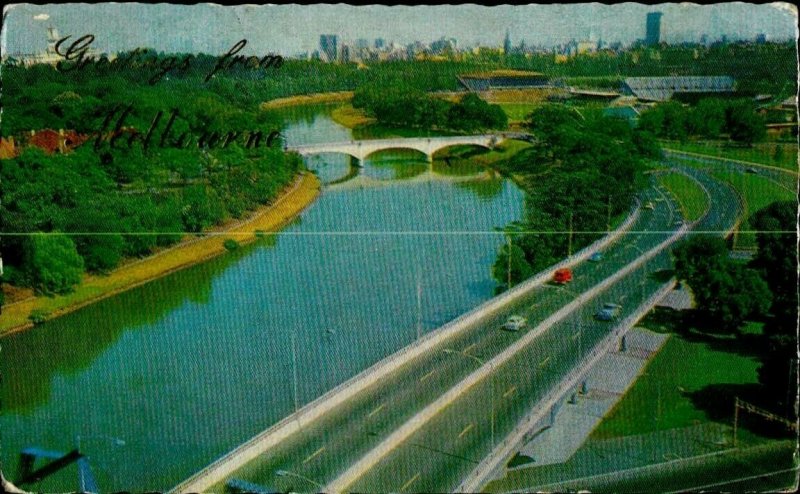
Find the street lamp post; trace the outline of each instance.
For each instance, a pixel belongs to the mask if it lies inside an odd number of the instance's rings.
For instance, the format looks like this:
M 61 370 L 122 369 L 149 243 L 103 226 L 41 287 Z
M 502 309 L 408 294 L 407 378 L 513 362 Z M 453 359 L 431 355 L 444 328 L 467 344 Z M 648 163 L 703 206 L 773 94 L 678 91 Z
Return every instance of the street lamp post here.
M 492 448 L 495 448 L 495 390 L 494 379 L 493 377 L 490 385 L 491 403 L 491 436 Z M 486 362 L 475 356 L 468 353 L 447 348 L 442 351 L 447 354 L 458 354 L 476 361 L 480 366 L 486 365 Z M 490 362 L 489 362 L 493 375 L 495 371 L 494 365 Z
M 310 483 L 321 489 L 320 492 L 324 492 L 325 486 L 303 475 L 292 472 L 285 470 L 278 470 L 275 474 L 281 477 L 295 477 Z
M 75 441 L 76 449 L 80 452 L 81 448 L 81 444 L 82 440 L 96 439 L 100 439 L 110 441 L 117 446 L 123 446 L 127 443 L 125 441 L 119 438 L 111 436 L 105 435 L 96 435 L 82 436 L 79 434 L 75 436 Z
M 292 358 L 293 387 L 293 394 L 294 408 L 295 414 L 299 410 L 298 389 L 297 365 L 296 358 L 296 332 L 294 329 L 291 334 Z

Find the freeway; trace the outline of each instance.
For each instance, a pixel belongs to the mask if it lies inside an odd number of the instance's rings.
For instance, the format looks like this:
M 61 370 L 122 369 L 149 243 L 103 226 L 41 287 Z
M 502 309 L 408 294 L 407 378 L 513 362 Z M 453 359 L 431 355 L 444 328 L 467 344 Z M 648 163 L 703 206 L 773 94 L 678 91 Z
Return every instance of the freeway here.
M 510 314 L 521 314 L 527 317 L 531 328 L 590 288 L 630 263 L 644 252 L 665 239 L 676 229 L 676 207 L 659 188 L 644 191 L 642 199 L 656 204 L 654 211 L 645 210 L 625 238 L 609 246 L 601 263 L 584 262 L 574 268 L 575 280 L 566 288 L 545 285 L 537 288 L 517 302 L 453 337 L 437 348 L 417 358 L 284 441 L 268 452 L 235 472 L 230 478 L 237 478 L 282 490 L 313 491 L 333 480 L 351 464 L 367 453 L 401 425 L 456 384 L 475 369 L 475 361 L 456 354 L 452 350 L 464 351 L 484 359 L 498 354 L 525 335 L 526 330 L 515 333 L 499 331 L 499 327 Z M 642 273 L 634 284 L 641 287 L 634 296 L 619 291 L 615 299 L 632 306 L 637 298 L 645 295 L 651 284 Z M 570 341 L 572 345 L 588 345 L 591 341 L 590 335 L 584 343 L 581 336 Z M 477 423 L 464 432 L 462 437 L 473 435 L 480 429 Z M 586 306 L 587 314 L 597 308 Z M 516 390 L 503 390 L 514 396 Z M 547 345 L 557 344 L 547 339 Z M 219 484 L 214 490 L 222 490 Z
M 334 481 L 335 490 L 368 491 L 421 491 L 438 492 L 451 491 L 493 450 L 498 438 L 505 437 L 556 384 L 588 354 L 591 348 L 608 334 L 611 325 L 594 319 L 593 314 L 603 302 L 612 301 L 623 304 L 622 318 L 630 315 L 645 299 L 663 285 L 664 279 L 652 274 L 672 267 L 668 248 L 658 255 L 605 290 L 568 316 L 551 327 L 511 359 L 493 371 L 491 376 L 465 392 L 455 401 L 419 428 L 364 474 L 354 480 L 347 478 Z M 724 233 L 732 227 L 742 210 L 737 197 L 729 187 L 714 180 L 700 170 L 679 168 L 699 181 L 704 189 L 712 198 L 711 207 L 695 227 L 698 231 Z M 465 351 L 483 361 L 492 357 L 474 349 L 457 348 L 463 355 Z M 461 358 L 463 365 L 476 365 L 471 359 Z

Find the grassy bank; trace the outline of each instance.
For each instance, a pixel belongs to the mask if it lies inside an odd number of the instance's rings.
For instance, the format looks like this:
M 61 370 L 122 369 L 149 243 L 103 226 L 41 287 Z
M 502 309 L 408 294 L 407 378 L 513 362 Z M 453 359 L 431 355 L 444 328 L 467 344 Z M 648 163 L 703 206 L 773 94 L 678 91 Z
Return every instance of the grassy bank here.
M 700 218 L 709 207 L 709 198 L 699 185 L 693 180 L 687 176 L 676 172 L 668 172 L 657 175 L 660 184 L 667 188 L 676 199 L 680 206 L 684 217 L 690 221 L 694 221 Z
M 203 237 L 186 239 L 177 245 L 148 257 L 125 264 L 106 276 L 86 276 L 81 284 L 71 293 L 54 297 L 38 296 L 4 307 L 0 322 L 0 335 L 30 327 L 29 315 L 33 312 L 45 314 L 50 318 L 60 316 L 97 301 L 198 263 L 226 252 L 224 241 L 234 239 L 241 244 L 255 240 L 257 231 L 276 231 L 286 224 L 306 207 L 313 202 L 319 193 L 320 181 L 313 175 L 305 172 L 271 205 L 262 207 L 245 220 L 232 223 L 211 231 Z
M 798 151 L 796 143 L 779 143 L 775 142 L 757 143 L 751 147 L 733 146 L 726 141 L 696 141 L 683 143 L 676 141 L 661 141 L 665 148 L 734 160 L 750 162 L 769 166 L 773 166 L 798 172 Z
M 594 431 L 591 437 L 597 439 L 634 435 L 690 426 L 714 420 L 729 424 L 733 414 L 733 395 L 756 385 L 759 361 L 753 354 L 757 345 L 750 341 L 758 338 L 758 334 L 751 334 L 742 340 L 727 336 L 707 336 L 694 331 L 669 309 L 658 308 L 642 322 L 643 326 L 656 331 L 674 333 L 651 361 L 629 391 Z M 755 328 L 751 333 L 757 333 L 761 328 Z
M 353 91 L 339 91 L 341 92 L 318 93 L 307 95 L 298 95 L 290 97 L 278 98 L 262 103 L 259 107 L 263 110 L 282 108 L 292 106 L 318 104 L 350 101 L 353 96 Z
M 345 127 L 352 129 L 359 126 L 370 124 L 377 120 L 366 115 L 363 110 L 355 109 L 351 104 L 347 103 L 331 111 L 331 118 L 337 123 Z
M 733 187 L 742 198 L 744 207 L 744 221 L 740 228 L 741 232 L 736 234 L 734 241 L 734 248 L 741 249 L 756 249 L 756 237 L 751 224 L 752 215 L 761 209 L 776 201 L 796 200 L 796 196 L 792 191 L 782 187 L 768 178 L 758 175 L 718 171 L 711 174 L 716 178 L 727 183 Z

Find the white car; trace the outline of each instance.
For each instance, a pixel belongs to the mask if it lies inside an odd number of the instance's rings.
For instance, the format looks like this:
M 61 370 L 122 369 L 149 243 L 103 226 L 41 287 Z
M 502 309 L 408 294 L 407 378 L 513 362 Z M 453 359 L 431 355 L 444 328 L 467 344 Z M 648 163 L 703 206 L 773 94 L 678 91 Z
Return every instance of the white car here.
M 507 320 L 503 326 L 503 330 L 504 329 L 511 331 L 517 331 L 521 329 L 527 325 L 527 321 L 524 317 L 516 315 L 511 315 Z

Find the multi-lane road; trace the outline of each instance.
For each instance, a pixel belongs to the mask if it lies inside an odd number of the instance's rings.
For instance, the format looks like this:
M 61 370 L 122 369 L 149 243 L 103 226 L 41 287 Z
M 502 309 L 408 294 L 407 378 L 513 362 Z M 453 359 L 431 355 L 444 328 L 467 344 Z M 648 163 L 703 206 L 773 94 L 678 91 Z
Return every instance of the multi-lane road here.
M 280 491 L 315 491 L 335 489 L 362 491 L 452 491 L 543 396 L 568 373 L 608 334 L 615 323 L 595 320 L 594 314 L 606 302 L 618 303 L 622 308 L 619 320 L 633 313 L 641 303 L 662 286 L 672 263 L 665 241 L 673 237 L 683 222 L 674 201 L 661 188 L 652 187 L 641 194 L 642 204 L 653 203 L 654 209 L 644 208 L 630 230 L 604 250 L 601 262 L 584 261 L 573 268 L 574 281 L 565 287 L 545 284 L 535 288 L 516 302 L 471 326 L 415 358 L 295 433 L 218 483 L 214 490 L 220 490 L 228 479 L 237 478 Z M 741 209 L 733 190 L 696 169 L 679 168 L 699 181 L 711 198 L 709 211 L 694 227 L 699 231 L 725 231 L 733 225 Z M 511 314 L 527 317 L 528 325 L 517 333 L 499 329 Z M 451 397 L 436 413 L 423 416 L 419 413 L 437 405 L 447 393 Z M 520 348 L 494 368 L 498 357 L 516 345 Z M 480 369 L 486 370 L 486 378 L 468 381 Z M 648 261 L 640 262 L 649 251 Z M 398 437 L 398 430 L 408 432 Z M 564 313 L 554 320 L 553 314 Z

